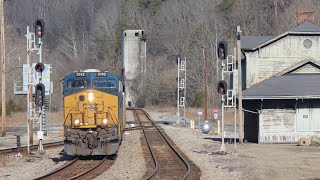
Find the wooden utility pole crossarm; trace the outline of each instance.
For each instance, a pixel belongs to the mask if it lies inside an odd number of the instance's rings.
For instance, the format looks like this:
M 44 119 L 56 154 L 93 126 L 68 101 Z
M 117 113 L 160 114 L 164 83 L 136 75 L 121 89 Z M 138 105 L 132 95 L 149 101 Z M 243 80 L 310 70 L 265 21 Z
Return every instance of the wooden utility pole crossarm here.
M 1 27 L 0 31 L 1 35 L 1 53 L 2 69 L 1 73 L 2 77 L 2 114 L 2 137 L 5 137 L 6 135 L 6 95 L 5 91 L 6 87 L 5 84 L 6 80 L 5 73 L 6 70 L 5 47 L 4 21 L 4 1 L 6 0 L 0 0 L 0 10 L 1 16 L 0 14 L 1 22 Z

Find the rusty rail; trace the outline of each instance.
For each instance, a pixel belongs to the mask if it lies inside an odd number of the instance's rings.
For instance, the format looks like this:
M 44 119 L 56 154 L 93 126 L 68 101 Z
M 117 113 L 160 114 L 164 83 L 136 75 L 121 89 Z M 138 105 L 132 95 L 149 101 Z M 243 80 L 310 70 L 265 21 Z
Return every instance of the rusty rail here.
M 18 152 L 18 148 L 16 146 L 15 148 L 11 148 L 3 149 L 0 150 L 0 154 L 1 154 L 17 153 Z M 63 145 L 63 141 L 59 141 L 50 143 L 43 144 L 44 149 L 45 148 L 47 147 L 51 147 L 62 146 Z M 27 151 L 27 146 L 24 146 L 20 148 L 21 153 L 22 152 Z M 30 148 L 30 150 L 33 150 L 38 148 L 38 145 L 31 145 Z
M 139 121 L 140 123 L 140 119 L 137 112 L 139 111 L 143 112 L 144 116 L 149 120 L 152 125 L 152 129 L 154 127 L 160 134 L 161 136 L 174 153 L 181 161 L 184 165 L 186 169 L 186 172 L 182 178 L 182 179 L 186 179 L 188 176 L 190 172 L 190 166 L 188 162 L 175 148 L 169 141 L 167 137 L 164 134 L 156 125 L 151 119 L 151 118 L 148 113 L 141 109 L 127 109 L 129 110 L 133 110 L 135 119 Z M 144 135 L 146 139 L 148 146 L 149 149 L 155 164 L 155 167 L 151 174 L 147 177 L 144 179 L 150 179 L 156 175 L 159 168 L 159 162 L 158 162 L 156 157 L 155 156 L 155 152 L 153 151 L 151 146 L 152 146 L 149 138 L 145 131 L 145 129 L 150 129 L 150 126 L 146 128 L 144 125 L 143 127 L 141 122 L 140 126 L 142 127 Z M 175 169 L 171 169 L 171 171 L 175 171 Z M 160 158 L 159 160 L 161 161 L 162 159 Z
M 38 178 L 37 179 L 37 180 L 48 179 L 72 179 L 70 180 L 77 179 L 91 179 L 104 172 L 106 170 L 102 171 L 99 170 L 102 170 L 98 168 L 103 168 L 104 166 L 109 168 L 115 160 L 109 161 L 107 161 L 108 157 L 109 156 L 103 156 L 103 159 L 100 159 L 99 162 L 91 162 L 93 157 L 82 157 L 80 160 L 79 156 L 68 163 L 53 171 L 45 175 Z M 91 160 L 85 159 L 84 161 L 82 158 L 88 158 Z M 93 171 L 97 170 L 97 172 Z M 96 161 L 98 160 L 93 160 Z

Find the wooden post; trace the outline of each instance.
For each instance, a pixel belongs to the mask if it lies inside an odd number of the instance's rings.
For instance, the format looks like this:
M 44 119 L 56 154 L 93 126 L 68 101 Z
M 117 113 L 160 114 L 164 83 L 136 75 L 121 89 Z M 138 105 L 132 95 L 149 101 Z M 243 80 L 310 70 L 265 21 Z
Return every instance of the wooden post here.
M 243 135 L 244 131 L 243 120 L 242 101 L 242 78 L 241 55 L 241 45 L 240 41 L 241 39 L 240 32 L 241 34 L 240 26 L 237 26 L 237 53 L 238 71 L 238 94 L 239 106 L 238 104 L 239 112 L 239 142 L 242 143 L 243 143 Z
M 204 64 L 204 73 L 203 71 L 204 75 L 203 75 L 204 77 L 204 120 L 207 120 L 207 62 L 206 57 L 205 48 L 203 48 Z
M 4 0 L 0 0 L 1 16 L 1 51 L 2 69 L 2 107 L 2 137 L 5 137 L 6 135 L 6 88 L 5 84 L 6 80 L 5 74 L 6 70 L 5 47 L 4 21 Z

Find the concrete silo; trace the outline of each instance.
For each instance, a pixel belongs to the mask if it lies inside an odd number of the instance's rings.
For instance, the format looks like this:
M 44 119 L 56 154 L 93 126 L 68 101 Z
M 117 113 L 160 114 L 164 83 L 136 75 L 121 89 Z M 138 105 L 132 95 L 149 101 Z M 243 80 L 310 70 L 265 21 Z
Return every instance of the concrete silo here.
M 123 30 L 122 43 L 122 62 L 125 69 L 126 83 L 126 105 L 129 106 L 135 106 L 136 99 L 136 95 L 134 90 L 135 88 L 133 81 L 140 73 L 145 73 L 146 67 L 146 35 L 144 30 L 125 30 L 124 32 Z

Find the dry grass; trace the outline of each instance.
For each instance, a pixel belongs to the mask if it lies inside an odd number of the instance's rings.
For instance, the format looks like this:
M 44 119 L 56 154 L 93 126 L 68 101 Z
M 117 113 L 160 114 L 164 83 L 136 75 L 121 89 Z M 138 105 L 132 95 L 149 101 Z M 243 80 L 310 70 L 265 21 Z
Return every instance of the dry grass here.
M 201 111 L 203 114 L 200 118 L 202 120 L 204 120 L 204 110 L 203 108 L 195 108 L 187 107 L 186 110 L 186 118 L 197 120 L 199 119 L 197 112 Z M 163 106 L 153 106 L 145 108 L 147 111 L 162 112 L 169 112 L 174 113 L 177 111 L 177 107 L 169 106 L 161 107 Z M 225 123 L 232 124 L 234 123 L 234 108 L 230 109 L 225 109 L 225 116 L 224 114 Z M 212 121 L 213 119 L 214 114 L 213 109 L 215 108 L 208 108 L 208 119 Z M 218 118 L 221 119 L 221 111 L 219 107 Z M 237 111 L 237 121 L 239 121 L 239 115 Z M 183 111 L 183 110 L 179 112 L 182 113 Z
M 8 127 L 21 126 L 26 126 L 27 122 L 27 113 L 25 112 L 16 112 L 18 113 L 13 113 L 9 116 L 7 117 L 6 124 Z M 53 113 L 48 113 L 46 114 L 48 119 L 49 119 L 49 123 L 53 125 L 61 125 L 63 122 L 63 112 L 51 112 Z M 0 118 L 1 120 L 3 119 L 1 118 Z

